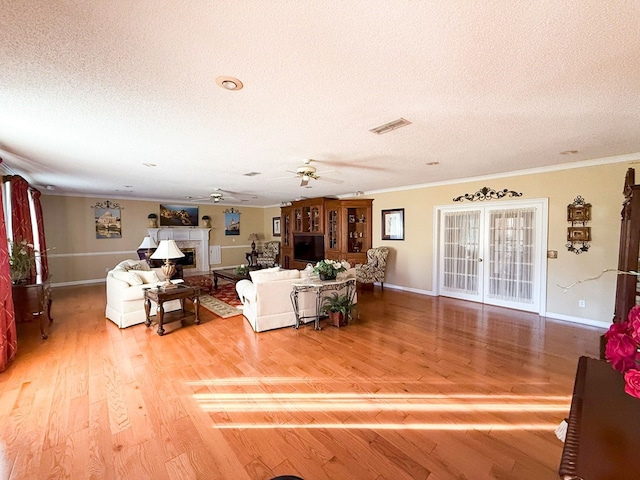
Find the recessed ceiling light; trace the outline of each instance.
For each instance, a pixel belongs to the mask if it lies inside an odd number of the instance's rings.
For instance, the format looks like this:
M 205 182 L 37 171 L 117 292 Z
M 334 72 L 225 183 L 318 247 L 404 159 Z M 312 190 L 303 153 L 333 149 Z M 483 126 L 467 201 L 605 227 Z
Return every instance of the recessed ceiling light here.
M 234 91 L 241 90 L 243 87 L 243 83 L 238 79 L 234 77 L 226 76 L 220 76 L 216 78 L 216 84 L 222 88 L 227 90 Z
M 560 152 L 561 155 L 569 155 L 576 154 L 579 152 L 576 150 L 568 150 Z
M 144 163 L 141 165 L 148 167 L 156 167 L 157 165 L 153 163 Z

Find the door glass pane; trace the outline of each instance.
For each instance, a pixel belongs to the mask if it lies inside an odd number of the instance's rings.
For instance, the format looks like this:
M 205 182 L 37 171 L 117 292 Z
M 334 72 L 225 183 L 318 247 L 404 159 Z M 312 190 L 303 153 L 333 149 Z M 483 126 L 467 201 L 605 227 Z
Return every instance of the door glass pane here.
M 489 260 L 488 283 L 485 293 L 488 298 L 524 303 L 534 303 L 535 259 L 535 208 L 520 208 L 522 209 L 494 210 L 489 212 Z
M 443 288 L 449 291 L 478 294 L 479 226 L 480 222 L 480 211 L 463 211 L 444 214 L 443 241 Z

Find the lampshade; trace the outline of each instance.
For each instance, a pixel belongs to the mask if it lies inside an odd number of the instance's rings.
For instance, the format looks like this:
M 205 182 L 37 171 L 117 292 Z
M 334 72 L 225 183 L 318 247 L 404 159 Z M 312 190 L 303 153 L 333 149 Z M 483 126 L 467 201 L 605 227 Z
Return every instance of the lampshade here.
M 180 258 L 184 257 L 184 255 L 177 246 L 174 240 L 161 240 L 159 245 L 154 253 L 149 258 L 156 259 L 169 259 Z
M 138 249 L 150 249 L 155 248 L 158 246 L 153 238 L 149 236 L 145 236 L 142 242 L 139 246 Z
M 255 233 L 250 233 L 248 240 L 250 240 L 255 241 L 259 239 L 257 234 Z

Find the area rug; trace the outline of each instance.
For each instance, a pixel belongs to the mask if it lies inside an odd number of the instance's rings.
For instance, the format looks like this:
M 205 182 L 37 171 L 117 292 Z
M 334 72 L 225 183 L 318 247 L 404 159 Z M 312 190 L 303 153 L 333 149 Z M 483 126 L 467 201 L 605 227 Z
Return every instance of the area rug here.
M 242 310 L 226 303 L 220 300 L 209 295 L 201 295 L 199 298 L 201 306 L 219 316 L 223 318 L 226 318 L 242 314 Z
M 211 296 L 225 303 L 235 307 L 242 306 L 241 302 L 238 298 L 237 293 L 235 288 L 235 284 L 230 283 L 219 285 L 218 289 L 212 290 Z

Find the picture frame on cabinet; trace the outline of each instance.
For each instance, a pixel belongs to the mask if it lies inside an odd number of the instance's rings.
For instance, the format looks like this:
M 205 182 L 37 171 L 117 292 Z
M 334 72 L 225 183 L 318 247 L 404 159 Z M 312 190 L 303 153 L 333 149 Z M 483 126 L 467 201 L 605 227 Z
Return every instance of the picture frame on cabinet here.
M 382 240 L 404 240 L 404 208 L 398 209 L 382 210 Z

